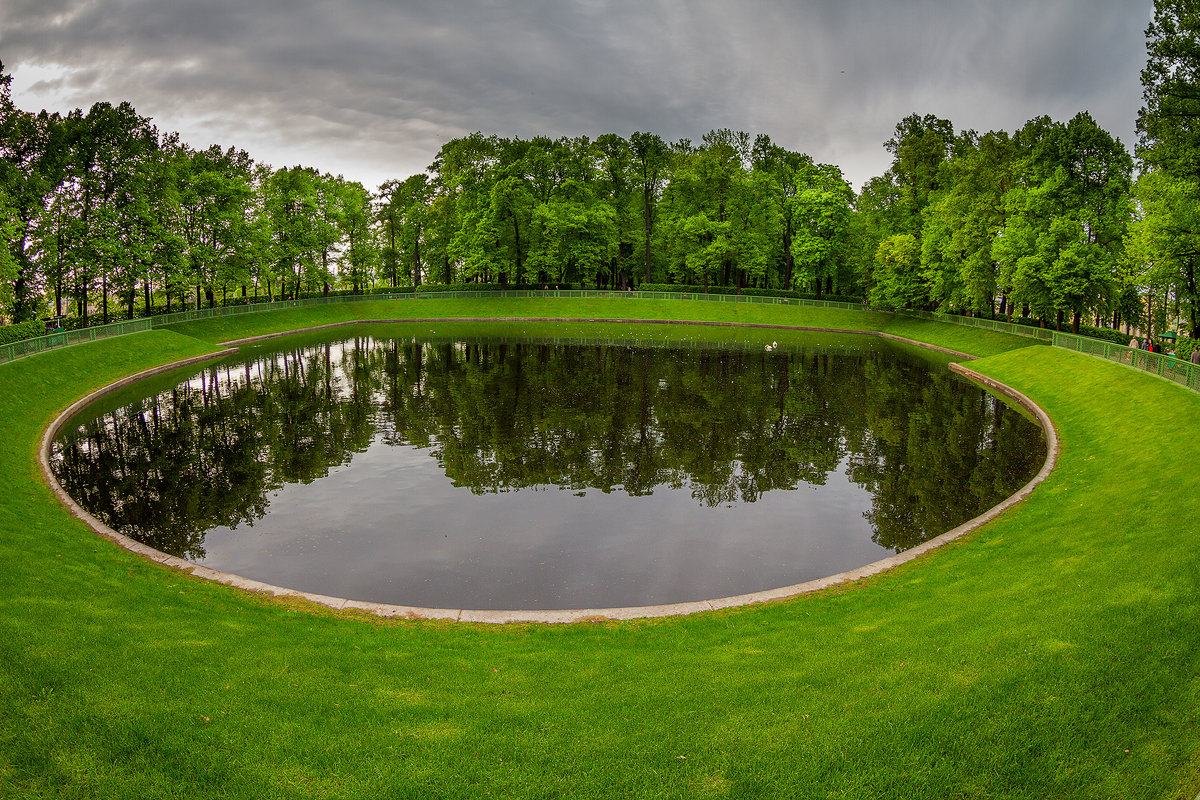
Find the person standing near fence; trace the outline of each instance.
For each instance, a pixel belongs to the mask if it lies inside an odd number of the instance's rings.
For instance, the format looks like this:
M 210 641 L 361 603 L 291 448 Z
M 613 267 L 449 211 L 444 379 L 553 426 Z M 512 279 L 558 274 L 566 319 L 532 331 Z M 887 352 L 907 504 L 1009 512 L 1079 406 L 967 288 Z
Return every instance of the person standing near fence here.
M 1190 358 L 1190 363 L 1196 365 L 1200 365 L 1200 347 L 1194 346 Z

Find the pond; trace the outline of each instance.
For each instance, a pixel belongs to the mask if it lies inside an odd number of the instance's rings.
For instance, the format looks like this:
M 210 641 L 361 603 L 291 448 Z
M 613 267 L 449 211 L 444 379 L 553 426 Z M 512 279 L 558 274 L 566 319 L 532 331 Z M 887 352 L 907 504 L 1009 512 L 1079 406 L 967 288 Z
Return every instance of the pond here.
M 663 604 L 722 597 L 789 585 L 864 565 L 943 533 L 1010 496 L 1040 468 L 1046 453 L 1041 431 L 1025 414 L 947 370 L 946 359 L 867 336 L 814 334 L 775 345 L 536 340 L 524 338 L 392 335 L 385 329 L 357 329 L 269 345 L 113 394 L 82 412 L 57 438 L 50 463 L 58 481 L 82 506 L 113 528 L 152 547 L 221 570 L 304 591 L 368 601 L 441 608 L 561 609 Z

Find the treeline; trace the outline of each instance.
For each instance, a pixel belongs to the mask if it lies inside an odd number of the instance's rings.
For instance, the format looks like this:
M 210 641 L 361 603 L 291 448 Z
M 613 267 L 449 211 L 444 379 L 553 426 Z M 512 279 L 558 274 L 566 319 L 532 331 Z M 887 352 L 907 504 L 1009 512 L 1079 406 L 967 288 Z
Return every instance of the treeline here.
M 815 296 L 855 297 L 880 305 L 1003 317 L 1059 327 L 1132 325 L 1161 332 L 1181 314 L 1197 329 L 1193 263 L 1200 250 L 1195 142 L 1169 145 L 1183 155 L 1166 157 L 1163 143 L 1187 120 L 1199 70 L 1171 3 L 1164 0 L 1148 33 L 1147 106 L 1139 117 L 1141 178 L 1133 184 L 1134 158 L 1085 112 L 1064 123 L 1040 116 L 1014 132 L 955 131 L 949 120 L 915 114 L 902 120 L 885 146 L 894 158 L 890 169 L 855 193 L 837 168 L 777 145 L 768 137 L 723 129 L 670 144 L 654 133 L 526 140 L 474 134 L 447 142 L 425 173 L 385 182 L 374 194 L 358 183 L 302 166 L 276 169 L 235 148 L 195 150 L 124 104 L 102 103 L 64 115 L 20 111 L 10 102 L 9 77 L 0 70 L 0 231 L 0 309 L 10 323 L 65 314 L 94 322 L 225 302 L 439 284 L 621 288 L 685 284 L 706 291 L 793 291 Z M 1156 106 L 1158 90 L 1173 105 L 1164 112 Z

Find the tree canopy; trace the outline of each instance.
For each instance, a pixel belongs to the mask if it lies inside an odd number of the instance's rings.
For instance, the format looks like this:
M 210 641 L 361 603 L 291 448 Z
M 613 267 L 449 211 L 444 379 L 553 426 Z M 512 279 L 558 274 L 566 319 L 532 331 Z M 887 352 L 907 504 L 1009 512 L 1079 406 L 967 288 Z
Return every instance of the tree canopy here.
M 957 130 L 951 121 L 932 114 L 906 115 L 882 146 L 893 158 L 887 171 L 854 191 L 836 165 L 823 164 L 766 136 L 724 128 L 669 144 L 656 134 L 507 138 L 477 132 L 445 142 L 425 172 L 384 182 L 376 191 L 305 165 L 275 168 L 232 146 L 198 150 L 159 130 L 128 103 L 101 103 L 63 116 L 18 110 L 10 100 L 10 77 L 0 68 L 0 306 L 10 322 L 67 314 L 80 324 L 197 305 L 292 297 L 314 292 L 411 289 L 427 283 L 618 288 L 670 284 L 724 291 L 771 290 L 859 298 L 881 305 L 1017 318 L 1043 325 L 1163 325 L 1182 314 L 1196 331 L 1195 227 L 1186 210 L 1200 193 L 1200 19 L 1190 1 L 1158 0 L 1147 35 L 1144 106 L 1138 117 L 1138 180 L 1127 148 L 1083 111 L 1064 123 L 1041 115 L 1014 131 Z

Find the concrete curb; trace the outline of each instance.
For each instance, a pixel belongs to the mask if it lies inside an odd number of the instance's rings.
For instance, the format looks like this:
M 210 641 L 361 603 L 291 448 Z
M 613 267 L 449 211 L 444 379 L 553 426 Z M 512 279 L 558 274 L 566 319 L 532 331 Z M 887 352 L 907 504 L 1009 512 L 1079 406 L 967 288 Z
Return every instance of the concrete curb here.
M 356 610 L 379 617 L 415 620 L 442 620 L 491 624 L 540 623 L 544 624 L 613 621 L 685 615 L 787 599 L 877 575 L 915 559 L 983 526 L 1029 496 L 1054 468 L 1059 452 L 1058 436 L 1048 415 L 1028 397 L 1001 383 L 958 364 L 950 363 L 950 369 L 1017 402 L 1038 419 L 1047 441 L 1047 457 L 1040 471 L 1020 490 L 990 510 L 937 537 L 912 548 L 855 569 L 798 584 L 735 596 L 664 605 L 589 609 L 537 610 L 484 610 L 424 608 L 357 601 L 295 590 L 216 570 L 156 550 L 115 531 L 80 507 L 55 479 L 49 464 L 52 441 L 79 410 L 102 396 L 151 376 L 237 352 L 231 345 L 246 344 L 300 333 L 349 325 L 405 322 L 520 321 L 557 321 L 710 325 L 875 335 L 968 358 L 972 356 L 879 332 L 776 325 L 650 320 L 509 318 L 426 318 L 416 319 L 350 321 L 220 343 L 228 349 L 146 370 L 121 379 L 81 398 L 56 417 L 42 436 L 39 459 L 44 477 L 64 506 L 103 537 L 156 563 L 250 592 L 301 599 L 336 610 Z

